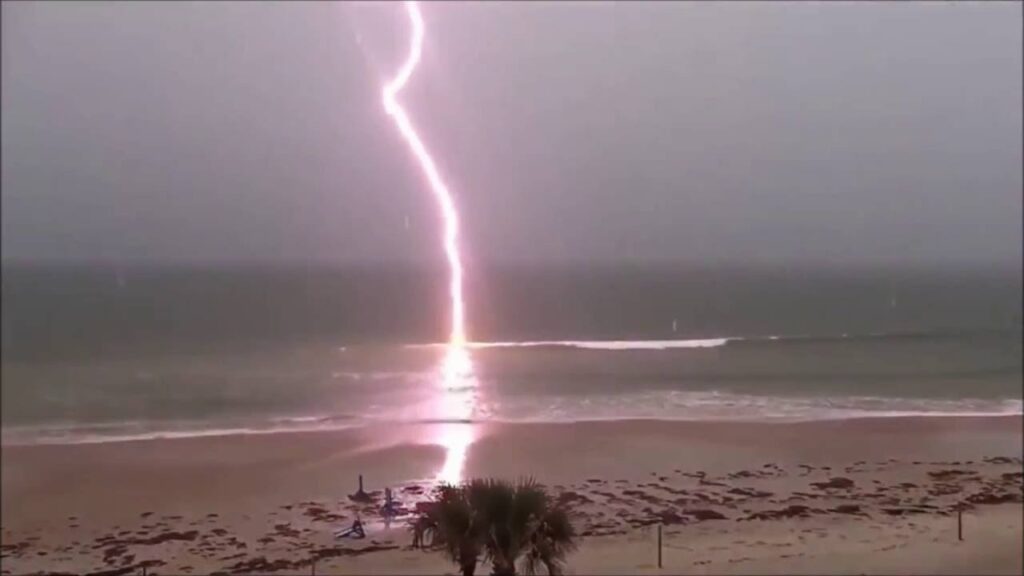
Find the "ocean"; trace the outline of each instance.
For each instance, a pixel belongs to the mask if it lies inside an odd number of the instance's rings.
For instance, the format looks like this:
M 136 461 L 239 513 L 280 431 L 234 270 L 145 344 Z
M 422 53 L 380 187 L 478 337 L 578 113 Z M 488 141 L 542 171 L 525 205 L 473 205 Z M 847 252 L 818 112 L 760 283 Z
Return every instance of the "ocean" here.
M 1022 405 L 1022 284 L 1020 271 L 773 268 L 746 269 L 659 265 L 513 266 L 469 269 L 466 288 L 472 367 L 459 396 L 465 410 L 444 410 L 444 398 L 452 394 L 440 371 L 447 318 L 444 269 L 410 266 L 157 266 L 4 264 L 2 294 L 2 418 L 4 443 L 83 442 L 155 437 L 336 428 L 376 423 L 460 420 L 551 422 L 632 418 L 798 420 L 895 415 L 1020 414 Z

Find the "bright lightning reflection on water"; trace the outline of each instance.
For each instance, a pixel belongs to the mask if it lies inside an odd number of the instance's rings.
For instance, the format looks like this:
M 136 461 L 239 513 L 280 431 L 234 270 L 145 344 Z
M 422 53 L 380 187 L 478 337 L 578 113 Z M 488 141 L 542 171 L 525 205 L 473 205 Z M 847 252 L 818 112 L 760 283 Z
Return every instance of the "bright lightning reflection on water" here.
M 472 370 L 472 363 L 467 349 L 463 346 L 451 343 L 447 348 L 441 367 L 440 413 L 442 422 L 437 441 L 445 450 L 445 460 L 436 480 L 443 483 L 456 484 L 463 480 L 468 448 L 474 439 L 474 430 L 471 421 L 475 404 L 476 382 Z

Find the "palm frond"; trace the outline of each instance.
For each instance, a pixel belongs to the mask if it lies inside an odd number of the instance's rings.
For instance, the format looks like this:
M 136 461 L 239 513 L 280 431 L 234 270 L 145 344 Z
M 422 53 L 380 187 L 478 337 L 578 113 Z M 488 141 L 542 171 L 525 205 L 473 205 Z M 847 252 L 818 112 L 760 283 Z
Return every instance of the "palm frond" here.
M 524 573 L 535 574 L 543 570 L 549 574 L 562 574 L 566 557 L 577 547 L 576 535 L 566 510 L 557 504 L 534 478 L 526 477 L 514 483 L 490 479 L 471 480 L 460 486 L 439 486 L 432 503 L 424 508 L 419 521 L 421 530 L 430 531 L 440 540 L 446 556 L 461 566 L 474 565 L 480 555 L 491 562 L 495 574 L 513 574 L 518 561 Z

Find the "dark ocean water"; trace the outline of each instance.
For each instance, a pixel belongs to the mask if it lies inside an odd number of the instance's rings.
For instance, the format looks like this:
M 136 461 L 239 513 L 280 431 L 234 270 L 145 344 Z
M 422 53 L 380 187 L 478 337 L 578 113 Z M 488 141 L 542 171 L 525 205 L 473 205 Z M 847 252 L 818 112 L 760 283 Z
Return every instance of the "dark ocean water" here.
M 469 332 L 473 341 L 544 344 L 473 348 L 473 395 L 466 418 L 540 421 L 606 418 L 829 418 L 876 414 L 1020 413 L 1022 377 L 1021 277 L 1019 272 L 771 269 L 751 270 L 656 266 L 505 267 L 470 271 L 467 285 Z M 409 267 L 210 267 L 5 266 L 3 271 L 2 362 L 2 411 L 5 441 L 63 441 L 179 433 L 345 426 L 372 420 L 427 420 L 445 417 L 436 410 L 441 348 L 410 345 L 442 341 L 447 315 L 444 271 Z

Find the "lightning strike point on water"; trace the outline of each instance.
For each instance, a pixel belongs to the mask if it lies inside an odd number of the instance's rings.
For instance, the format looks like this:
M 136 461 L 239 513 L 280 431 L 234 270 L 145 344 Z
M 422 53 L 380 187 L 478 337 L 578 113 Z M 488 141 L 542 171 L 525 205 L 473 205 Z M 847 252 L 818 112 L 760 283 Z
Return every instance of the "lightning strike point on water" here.
M 443 181 L 433 160 L 411 122 L 405 110 L 396 98 L 409 80 L 421 57 L 424 34 L 424 22 L 417 3 L 410 0 L 404 4 L 412 25 L 412 40 L 408 56 L 396 75 L 383 88 L 383 101 L 385 110 L 395 121 L 400 133 L 411 149 L 428 181 L 431 190 L 440 207 L 444 226 L 444 249 L 450 270 L 449 292 L 451 303 L 451 322 L 449 345 L 454 348 L 462 348 L 466 342 L 466 333 L 464 325 L 464 308 L 462 286 L 463 269 L 458 244 L 458 214 L 452 195 Z M 455 367 L 461 365 L 462 361 L 446 362 L 446 366 Z M 457 352 L 452 352 L 456 356 L 462 356 Z

